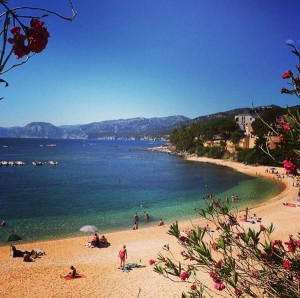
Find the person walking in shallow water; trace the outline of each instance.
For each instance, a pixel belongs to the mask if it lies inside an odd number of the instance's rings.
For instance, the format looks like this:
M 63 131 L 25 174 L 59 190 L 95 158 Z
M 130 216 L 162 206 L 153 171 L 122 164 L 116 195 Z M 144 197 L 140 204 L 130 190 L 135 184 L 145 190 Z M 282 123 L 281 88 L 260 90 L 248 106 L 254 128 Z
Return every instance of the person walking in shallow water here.
M 137 212 L 134 214 L 134 220 L 137 221 L 139 220 L 139 216 Z
M 144 217 L 146 222 L 149 222 L 149 216 L 148 212 L 145 211 L 144 213 Z
M 123 269 L 125 268 L 125 261 L 127 258 L 127 254 L 126 245 L 124 245 L 122 249 L 119 252 L 120 264 L 120 268 Z

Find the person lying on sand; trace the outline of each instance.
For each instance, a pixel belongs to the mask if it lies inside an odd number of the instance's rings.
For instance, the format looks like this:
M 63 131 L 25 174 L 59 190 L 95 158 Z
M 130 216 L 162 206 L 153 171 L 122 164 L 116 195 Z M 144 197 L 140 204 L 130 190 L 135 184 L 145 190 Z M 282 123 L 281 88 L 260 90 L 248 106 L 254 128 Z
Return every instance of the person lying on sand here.
M 30 253 L 26 251 L 23 256 L 23 261 L 26 262 L 33 262 L 33 258 L 32 260 L 31 255 Z
M 31 256 L 35 259 L 45 254 L 44 253 L 41 249 L 34 249 L 36 250 L 32 250 L 30 254 L 31 254 Z
M 10 248 L 10 253 L 13 258 L 18 257 L 23 257 L 24 253 L 23 251 L 19 250 L 13 245 L 11 245 Z

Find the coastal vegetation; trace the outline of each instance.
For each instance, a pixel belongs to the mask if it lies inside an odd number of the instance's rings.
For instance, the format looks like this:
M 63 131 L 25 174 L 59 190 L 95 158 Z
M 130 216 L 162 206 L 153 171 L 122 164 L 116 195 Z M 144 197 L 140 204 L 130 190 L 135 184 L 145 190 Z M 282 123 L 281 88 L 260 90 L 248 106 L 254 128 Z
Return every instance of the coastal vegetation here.
M 206 196 L 207 207 L 195 211 L 210 224 L 204 227 L 192 226 L 187 230 L 180 230 L 177 222 L 171 225 L 168 234 L 174 236 L 182 247 L 181 256 L 175 257 L 169 246 L 163 246 L 167 254 L 160 254 L 156 260 L 150 260 L 150 264 L 154 265 L 154 271 L 174 281 L 179 280 L 191 283 L 190 292 L 182 294 L 182 297 L 213 297 L 224 291 L 229 297 L 300 297 L 300 232 L 296 235 L 286 235 L 285 240 L 273 238 L 274 225 L 265 226 L 261 224 L 259 229 L 249 228 L 241 223 L 250 221 L 247 207 L 242 218 L 239 211 L 233 208 L 227 200 L 216 199 L 211 192 Z M 298 110 L 274 108 L 259 116 L 253 123 L 253 128 L 256 141 L 253 149 L 237 150 L 237 159 L 244 162 L 265 164 L 284 158 L 287 154 L 295 158 L 299 157 L 299 147 L 300 115 Z M 213 140 L 215 133 L 224 133 L 223 129 L 217 130 L 212 122 L 201 127 L 182 127 L 178 130 L 173 131 L 171 139 L 172 144 L 178 150 L 183 150 L 202 155 L 203 141 Z M 300 98 L 300 54 L 293 44 L 292 53 L 298 57 L 297 76 L 290 70 L 284 72 L 282 78 L 288 80 L 292 89 L 281 88 L 281 93 L 295 95 Z M 228 130 L 220 143 L 218 150 L 214 151 L 210 148 L 204 153 L 211 157 L 224 157 L 226 153 L 224 143 L 231 138 L 235 130 L 230 131 L 227 126 Z M 204 276 L 209 276 L 211 281 L 211 287 L 202 282 Z M 271 150 L 271 141 L 276 145 Z M 259 160 L 259 155 L 265 158 Z M 208 228 L 212 226 L 214 231 Z M 196 130 L 198 134 L 194 134 Z
M 283 117 L 289 113 L 296 113 L 298 106 L 290 108 L 284 108 L 278 106 L 274 106 L 263 111 L 258 114 L 259 117 L 252 123 L 252 136 L 245 136 L 245 132 L 241 130 L 237 123 L 235 122 L 233 117 L 227 118 L 214 119 L 210 120 L 205 123 L 199 123 L 195 122 L 190 125 L 182 125 L 177 128 L 173 129 L 170 135 L 170 143 L 173 150 L 179 152 L 186 152 L 189 154 L 194 154 L 211 158 L 218 158 L 231 159 L 248 164 L 276 165 L 288 156 L 295 159 L 298 156 L 295 150 L 299 150 L 299 142 L 295 142 L 295 133 L 293 130 L 293 135 L 287 136 L 288 140 L 283 141 L 277 137 L 283 133 L 280 131 L 285 129 L 281 126 Z M 242 139 L 247 138 L 255 138 L 254 148 L 244 148 L 239 145 Z M 294 120 L 296 126 L 297 119 L 289 118 L 290 122 Z M 268 153 L 269 154 L 262 154 L 262 150 Z M 229 150 L 229 144 L 233 150 Z

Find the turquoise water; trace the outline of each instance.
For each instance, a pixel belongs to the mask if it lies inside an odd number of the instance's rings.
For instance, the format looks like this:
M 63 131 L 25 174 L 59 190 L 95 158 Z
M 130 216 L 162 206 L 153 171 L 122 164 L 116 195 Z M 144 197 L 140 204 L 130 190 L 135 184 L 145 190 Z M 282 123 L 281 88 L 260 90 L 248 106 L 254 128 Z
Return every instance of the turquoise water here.
M 145 210 L 150 214 L 150 224 L 140 220 L 140 227 L 154 225 L 162 218 L 167 222 L 198 217 L 193 209 L 204 205 L 203 197 L 211 190 L 217 198 L 224 199 L 234 194 L 238 195 L 240 206 L 248 206 L 269 198 L 279 191 L 281 186 L 271 181 L 256 177 L 252 177 L 233 171 L 228 168 L 208 164 L 186 161 L 176 156 L 143 150 L 148 147 L 161 146 L 162 142 L 133 141 L 75 140 L 14 139 L 0 139 L 0 160 L 23 160 L 27 165 L 15 167 L 0 167 L 0 220 L 4 220 L 8 224 L 0 230 L 0 243 L 4 243 L 8 235 L 13 232 L 17 233 L 26 241 L 39 240 L 82 235 L 79 230 L 82 225 L 93 225 L 99 228 L 100 233 L 119 230 L 130 229 L 133 223 L 133 215 L 136 211 L 142 216 Z M 34 160 L 46 162 L 53 159 L 59 162 L 58 166 L 45 165 L 36 167 L 31 164 Z M 56 146 L 46 146 L 52 144 Z

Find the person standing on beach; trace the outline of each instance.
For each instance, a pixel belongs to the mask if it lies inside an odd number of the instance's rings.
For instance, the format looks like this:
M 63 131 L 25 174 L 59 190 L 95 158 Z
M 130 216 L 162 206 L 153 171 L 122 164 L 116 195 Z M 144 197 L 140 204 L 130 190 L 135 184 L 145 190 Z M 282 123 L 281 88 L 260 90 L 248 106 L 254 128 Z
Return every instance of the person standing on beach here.
M 235 203 L 235 195 L 233 193 L 231 197 L 232 203 Z
M 248 219 L 248 214 L 249 210 L 247 206 L 246 208 L 245 211 L 245 220 L 247 223 Z
M 127 259 L 127 254 L 126 245 L 123 245 L 123 247 L 119 252 L 120 264 L 120 268 L 123 269 L 125 268 L 125 259 Z

